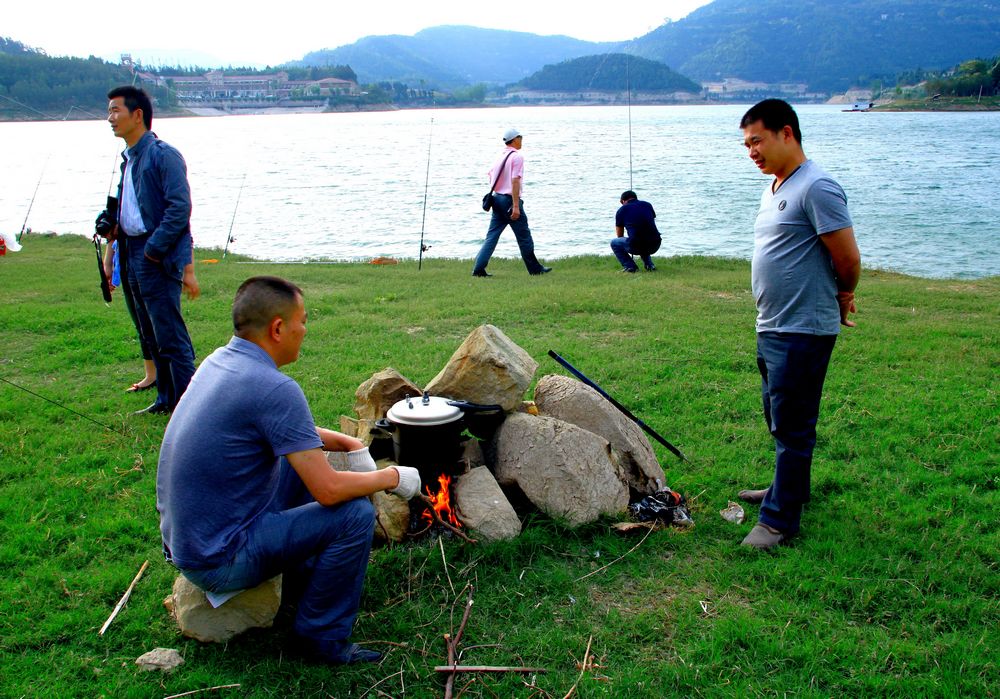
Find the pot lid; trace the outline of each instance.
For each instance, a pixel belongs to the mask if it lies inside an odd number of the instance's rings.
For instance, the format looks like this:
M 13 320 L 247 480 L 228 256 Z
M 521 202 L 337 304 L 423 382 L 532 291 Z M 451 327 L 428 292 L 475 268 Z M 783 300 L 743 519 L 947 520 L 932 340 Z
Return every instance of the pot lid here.
M 448 398 L 425 395 L 421 397 L 409 397 L 395 403 L 387 412 L 387 418 L 394 423 L 408 425 L 431 426 L 447 424 L 462 418 L 463 412 L 460 408 L 448 404 Z

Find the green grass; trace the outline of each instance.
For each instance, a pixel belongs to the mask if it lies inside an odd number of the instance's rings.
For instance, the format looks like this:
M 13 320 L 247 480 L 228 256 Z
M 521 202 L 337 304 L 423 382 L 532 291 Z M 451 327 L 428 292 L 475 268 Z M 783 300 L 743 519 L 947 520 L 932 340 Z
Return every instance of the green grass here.
M 355 637 L 389 652 L 381 666 L 327 668 L 306 664 L 282 651 L 289 619 L 216 647 L 181 638 L 161 605 L 176 575 L 160 555 L 154 474 L 165 418 L 126 416 L 152 398 L 122 392 L 142 374 L 137 342 L 120 297 L 108 308 L 100 301 L 93 250 L 84 238 L 25 236 L 23 251 L 0 259 L 0 377 L 85 414 L 110 430 L 0 381 L 0 697 L 158 697 L 232 683 L 242 687 L 201 696 L 348 697 L 375 696 L 441 697 L 444 632 L 455 629 L 462 611 L 461 588 L 473 583 L 475 602 L 464 640 L 466 664 L 546 666 L 537 677 L 463 675 L 455 685 L 468 697 L 563 697 L 576 681 L 589 637 L 596 666 L 583 674 L 575 694 L 581 697 L 746 696 L 891 696 L 994 697 L 1000 684 L 998 396 L 1000 278 L 959 282 L 866 271 L 858 295 L 858 327 L 841 335 L 826 383 L 810 503 L 797 545 L 766 555 L 737 547 L 750 525 L 732 526 L 717 514 L 740 487 L 768 483 L 773 447 L 760 415 L 747 262 L 701 258 L 660 259 L 656 274 L 620 275 L 611 256 L 559 260 L 552 275 L 529 278 L 519 260 L 495 260 L 492 280 L 472 279 L 470 262 L 432 259 L 395 266 L 248 263 L 235 258 L 197 267 L 204 295 L 184 308 L 199 359 L 228 340 L 230 299 L 243 278 L 262 273 L 287 276 L 305 289 L 310 328 L 300 360 L 285 369 L 303 386 L 318 423 L 335 427 L 340 414 L 351 414 L 355 387 L 380 368 L 392 366 L 419 385 L 429 381 L 472 328 L 494 323 L 540 362 L 539 375 L 564 372 L 545 353 L 554 348 L 684 451 L 693 462 L 683 465 L 657 445 L 670 485 L 689 496 L 697 526 L 691 532 L 658 531 L 604 572 L 579 580 L 639 543 L 611 533 L 606 522 L 572 531 L 542 517 L 530 517 L 518 541 L 487 545 L 424 541 L 374 551 Z M 133 659 L 154 647 L 177 647 L 187 662 L 172 675 L 142 672 Z M 96 633 L 145 559 L 151 566 L 104 637 Z

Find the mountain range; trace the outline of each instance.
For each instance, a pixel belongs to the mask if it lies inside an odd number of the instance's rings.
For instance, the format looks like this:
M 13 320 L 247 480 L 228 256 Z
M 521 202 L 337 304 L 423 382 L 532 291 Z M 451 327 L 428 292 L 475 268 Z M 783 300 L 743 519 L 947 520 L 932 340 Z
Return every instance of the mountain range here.
M 545 66 L 588 55 L 620 51 L 657 61 L 694 80 L 708 81 L 731 77 L 771 83 L 807 83 L 811 90 L 832 92 L 885 79 L 889 85 L 898 73 L 919 68 L 931 70 L 948 68 L 970 58 L 1000 54 L 1000 0 L 798 0 L 715 0 L 680 20 L 665 24 L 643 36 L 621 43 L 593 43 L 566 37 L 459 26 L 435 26 L 411 36 L 370 36 L 343 47 L 312 52 L 294 65 L 349 64 L 362 82 L 397 81 L 447 89 L 473 84 L 507 85 L 517 83 Z

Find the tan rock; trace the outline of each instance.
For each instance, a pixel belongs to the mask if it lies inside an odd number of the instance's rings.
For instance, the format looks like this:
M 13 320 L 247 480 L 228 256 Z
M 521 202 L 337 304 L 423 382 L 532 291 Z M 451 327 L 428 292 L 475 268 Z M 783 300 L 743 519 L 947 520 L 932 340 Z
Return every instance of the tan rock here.
M 135 661 L 141 668 L 147 671 L 159 670 L 170 673 L 179 666 L 184 663 L 184 659 L 176 649 L 156 648 L 138 657 Z
M 384 417 L 388 409 L 395 403 L 403 399 L 406 394 L 413 396 L 421 395 L 420 389 L 414 384 L 394 369 L 390 367 L 378 372 L 359 386 L 356 392 L 355 411 L 361 421 L 376 421 Z M 359 435 L 361 427 L 359 424 Z
M 592 388 L 574 379 L 559 375 L 546 375 L 539 380 L 535 388 L 534 395 L 539 414 L 568 422 L 602 437 L 607 440 L 615 451 L 616 460 L 621 465 L 622 477 L 630 488 L 642 495 L 652 494 L 665 485 L 666 478 L 649 441 L 642 429 Z
M 501 486 L 516 485 L 535 506 L 551 516 L 563 519 L 573 527 L 595 521 L 602 515 L 617 515 L 625 512 L 629 499 L 628 487 L 620 480 L 616 466 L 612 460 L 610 444 L 600 436 L 571 424 L 552 418 L 515 412 L 507 418 L 495 436 L 496 477 Z
M 359 422 L 357 419 L 342 415 L 339 418 L 339 431 L 344 434 L 353 437 L 357 437 L 359 429 Z
M 426 390 L 431 394 L 483 404 L 499 404 L 507 411 L 515 410 L 521 403 L 525 391 L 530 384 L 538 365 L 534 359 L 496 327 L 491 325 L 482 325 L 474 330 L 456 351 L 442 370 L 427 386 Z
M 375 542 L 400 542 L 405 541 L 410 522 L 410 509 L 409 502 L 397 496 L 380 491 L 373 495 L 372 500 L 376 514 L 374 537 Z M 387 458 L 376 462 L 380 469 L 395 464 Z
M 241 592 L 217 608 L 213 608 L 202 590 L 180 574 L 175 581 L 172 594 L 167 605 L 178 624 L 183 635 L 204 642 L 224 642 L 236 635 L 251 628 L 266 628 L 271 626 L 280 605 L 282 576 L 278 575 L 251 589 Z
M 453 489 L 458 517 L 464 526 L 472 530 L 479 541 L 492 541 L 513 539 L 521 533 L 521 522 L 489 469 L 481 466 L 471 470 L 457 479 L 454 484 Z

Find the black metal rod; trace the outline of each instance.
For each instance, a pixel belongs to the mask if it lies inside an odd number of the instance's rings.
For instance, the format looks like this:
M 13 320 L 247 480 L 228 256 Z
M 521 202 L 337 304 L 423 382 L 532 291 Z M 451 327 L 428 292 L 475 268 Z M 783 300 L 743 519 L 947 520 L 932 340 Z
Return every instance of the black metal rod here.
M 431 160 L 431 148 L 433 133 L 433 116 L 430 123 L 430 130 L 428 144 L 428 152 L 425 179 L 425 189 L 424 193 L 419 252 L 418 257 L 418 272 L 422 267 L 422 262 L 423 254 L 427 248 L 425 249 L 424 238 L 429 179 L 429 172 Z
M 584 383 L 592 388 L 652 437 L 683 461 L 690 463 L 686 456 L 678 449 L 621 404 L 600 387 L 553 350 L 549 350 L 548 355 L 563 366 Z
M 232 232 L 242 192 L 246 177 L 246 172 L 244 172 L 236 200 L 228 232 L 223 254 L 223 259 L 225 258 L 228 251 L 229 244 L 233 241 Z

